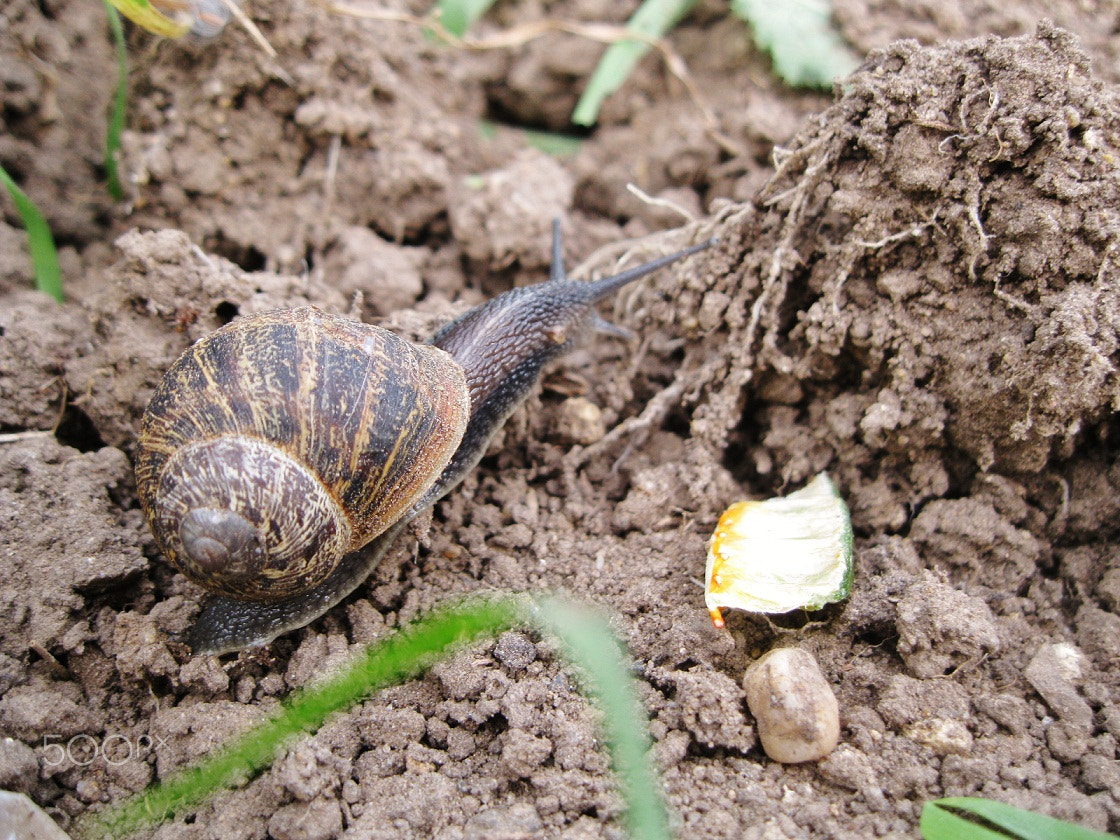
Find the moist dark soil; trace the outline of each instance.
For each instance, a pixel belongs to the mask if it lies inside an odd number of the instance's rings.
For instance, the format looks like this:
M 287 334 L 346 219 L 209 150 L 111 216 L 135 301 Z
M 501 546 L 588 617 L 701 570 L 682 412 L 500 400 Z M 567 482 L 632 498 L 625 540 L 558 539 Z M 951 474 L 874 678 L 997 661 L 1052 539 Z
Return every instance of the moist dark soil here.
M 0 11 L 0 161 L 44 212 L 59 242 L 67 292 L 62 306 L 32 290 L 30 261 L 14 207 L 4 203 L 0 227 L 0 787 L 26 792 L 63 827 L 210 752 L 362 647 L 456 595 L 555 590 L 604 609 L 631 650 L 675 827 L 682 838 L 915 838 L 922 803 L 942 796 L 983 795 L 1104 830 L 1120 831 L 1120 423 L 1120 37 L 1120 8 L 1105 2 L 838 2 L 839 30 L 867 61 L 830 95 L 786 89 L 721 2 L 702 2 L 669 40 L 694 85 L 684 86 L 655 53 L 645 59 L 574 153 L 557 159 L 534 147 L 523 129 L 568 130 L 567 118 L 603 46 L 560 32 L 508 48 L 472 51 L 444 47 L 411 24 L 348 19 L 314 4 L 261 2 L 246 7 L 279 55 L 271 60 L 234 24 L 210 42 L 168 42 L 130 31 L 130 101 L 121 164 L 128 199 L 115 205 L 104 190 L 103 135 L 116 66 L 101 3 L 15 0 Z M 471 478 L 409 530 L 356 593 L 310 626 L 243 654 L 193 657 L 181 640 L 207 596 L 161 558 L 138 505 L 132 468 L 139 417 L 163 371 L 188 344 L 241 314 L 308 303 L 421 339 L 470 305 L 547 274 L 550 220 L 562 217 L 567 261 L 588 277 L 716 236 L 720 244 L 628 289 L 604 314 L 635 334 L 631 342 L 603 334 L 555 367 L 500 434 Z M 148 833 L 158 838 L 622 837 L 621 807 L 591 709 L 549 641 L 526 629 L 463 651 L 417 680 L 378 694 L 298 743 L 265 773 Z M 728 612 L 726 630 L 712 627 L 702 598 L 706 541 L 730 502 L 791 492 L 827 469 L 852 509 L 857 569 L 850 600 L 817 614 L 773 619 Z M 840 702 L 841 745 L 821 762 L 781 766 L 759 747 L 740 681 L 750 661 L 778 646 L 798 646 L 815 656 Z M 623 22 L 631 5 L 591 2 L 500 3 L 476 31 L 486 37 L 538 19 Z

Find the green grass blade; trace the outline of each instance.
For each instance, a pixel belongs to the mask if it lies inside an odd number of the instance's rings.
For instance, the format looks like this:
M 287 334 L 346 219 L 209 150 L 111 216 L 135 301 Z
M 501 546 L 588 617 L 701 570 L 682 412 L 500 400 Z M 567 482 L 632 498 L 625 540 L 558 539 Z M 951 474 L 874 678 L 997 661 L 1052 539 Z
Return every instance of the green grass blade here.
M 612 44 L 606 51 L 597 66 L 572 115 L 572 122 L 578 125 L 591 126 L 596 122 L 602 102 L 611 94 L 620 88 L 632 71 L 638 60 L 648 52 L 650 45 L 642 40 L 626 40 Z M 673 28 L 695 5 L 695 0 L 645 0 L 627 23 L 627 29 L 649 37 L 660 37 Z
M 919 829 L 924 840 L 1008 840 L 1007 836 L 964 818 L 952 812 L 936 806 L 935 802 L 927 802 L 923 807 L 919 823 Z
M 475 22 L 484 15 L 496 0 L 439 0 L 437 7 L 442 25 L 455 36 L 462 37 Z
M 1091 830 L 1041 814 L 1028 811 L 993 800 L 970 797 L 958 797 L 927 802 L 923 808 L 920 819 L 920 829 L 925 840 L 1036 840 L 1116 840 L 1116 836 Z M 962 816 L 958 812 L 979 817 L 984 824 Z
M 772 0 L 731 0 L 732 12 L 750 25 L 756 45 L 771 54 L 775 71 L 788 85 L 829 88 L 835 79 L 848 75 L 858 66 L 859 60 L 832 26 L 830 0 L 785 0 L 779 3 Z
M 125 802 L 83 819 L 79 827 L 81 835 L 117 838 L 192 808 L 216 791 L 260 771 L 277 757 L 282 746 L 296 735 L 317 730 L 332 713 L 345 710 L 378 689 L 413 678 L 457 646 L 493 635 L 518 624 L 531 623 L 559 636 L 571 660 L 586 669 L 592 696 L 603 708 L 606 737 L 627 806 L 627 816 L 636 839 L 659 840 L 669 837 L 665 810 L 647 754 L 649 743 L 644 727 L 645 713 L 631 690 L 626 658 L 605 621 L 597 615 L 551 598 L 535 602 L 521 596 L 469 600 L 439 610 L 370 647 L 347 666 L 320 683 L 294 693 L 283 704 L 279 712 L 193 766 L 181 771 Z
M 264 768 L 275 759 L 281 746 L 296 734 L 317 730 L 331 713 L 348 708 L 375 690 L 415 677 L 453 646 L 496 633 L 516 624 L 522 615 L 517 604 L 511 599 L 466 602 L 434 613 L 369 648 L 352 663 L 322 683 L 293 693 L 273 717 L 225 745 L 210 757 L 174 775 L 123 804 L 94 816 L 84 830 L 92 836 L 119 837 L 192 808 L 217 790 Z
M 488 120 L 479 120 L 478 127 L 480 135 L 487 140 L 493 140 L 498 136 L 500 128 L 518 132 L 527 145 L 560 159 L 572 156 L 578 153 L 583 143 L 583 138 L 568 134 L 507 126 L 503 126 Z
M 124 125 L 128 91 L 128 58 L 122 23 L 118 12 L 108 1 L 104 0 L 110 28 L 115 45 L 118 67 L 118 79 L 106 133 L 105 166 L 109 193 L 115 201 L 120 201 L 125 197 L 119 178 L 118 161 L 121 134 Z
M 583 139 L 577 136 L 539 130 L 523 129 L 523 135 L 527 145 L 552 156 L 561 159 L 573 156 L 578 153 L 583 143 Z
M 61 271 L 54 239 L 49 226 L 35 205 L 12 179 L 4 169 L 0 166 L 0 182 L 5 186 L 21 217 L 27 234 L 37 288 L 53 297 L 60 303 L 63 299 Z
M 567 659 L 584 671 L 588 692 L 603 712 L 605 736 L 623 796 L 627 804 L 627 822 L 631 837 L 643 840 L 668 840 L 670 836 L 667 813 L 650 754 L 650 742 L 645 725 L 646 713 L 633 689 L 629 660 L 606 620 L 592 609 L 554 598 L 539 598 L 534 621 L 545 631 L 558 637 L 564 646 Z

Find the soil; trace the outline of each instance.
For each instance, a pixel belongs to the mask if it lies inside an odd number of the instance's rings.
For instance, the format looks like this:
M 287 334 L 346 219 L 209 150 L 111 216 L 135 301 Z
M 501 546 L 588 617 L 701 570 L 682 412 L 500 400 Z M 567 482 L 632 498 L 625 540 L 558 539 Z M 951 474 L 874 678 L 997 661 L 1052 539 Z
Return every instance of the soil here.
M 314 4 L 258 2 L 247 8 L 279 55 L 271 60 L 235 25 L 210 42 L 165 42 L 131 31 L 129 116 L 121 162 L 128 200 L 114 205 L 103 190 L 102 137 L 115 66 L 101 3 L 15 0 L 0 11 L 0 161 L 40 206 L 61 245 L 67 300 L 62 306 L 31 290 L 29 255 L 10 204 L 0 224 L 0 556 L 0 787 L 27 792 L 63 826 L 205 754 L 363 645 L 453 596 L 480 591 L 558 590 L 608 610 L 635 660 L 667 795 L 682 838 L 915 838 L 922 802 L 946 795 L 984 795 L 1105 830 L 1120 831 L 1120 460 L 1120 292 L 1120 8 L 1091 0 L 836 3 L 839 28 L 867 62 L 831 95 L 785 89 L 721 2 L 703 1 L 670 39 L 703 99 L 697 101 L 655 54 L 645 59 L 574 154 L 556 159 L 532 147 L 518 126 L 561 131 L 602 46 L 559 32 L 512 48 L 472 52 L 443 47 L 409 24 L 348 19 Z M 255 652 L 194 658 L 180 640 L 206 596 L 162 561 L 139 510 L 130 463 L 139 416 L 164 369 L 189 343 L 239 314 L 309 303 L 421 338 L 472 303 L 545 274 L 552 217 L 562 216 L 568 261 L 599 273 L 718 234 L 719 246 L 637 285 L 605 313 L 637 336 L 631 343 L 604 335 L 563 361 L 510 421 L 474 474 L 405 536 L 357 593 L 318 621 Z M 296 745 L 266 773 L 149 833 L 158 838 L 619 838 L 620 806 L 591 712 L 548 640 L 519 630 L 459 654 L 422 678 L 375 696 Z M 701 591 L 707 536 L 728 503 L 792 491 L 827 469 L 852 507 L 858 569 L 849 601 L 819 614 L 768 619 L 729 612 L 725 631 L 711 626 Z M 815 655 L 840 702 L 841 745 L 820 763 L 777 765 L 758 746 L 740 683 L 747 664 L 769 649 L 793 644 Z M 490 35 L 539 18 L 621 22 L 632 3 L 499 3 L 478 31 Z M 629 182 L 663 202 L 650 203 L 625 190 Z

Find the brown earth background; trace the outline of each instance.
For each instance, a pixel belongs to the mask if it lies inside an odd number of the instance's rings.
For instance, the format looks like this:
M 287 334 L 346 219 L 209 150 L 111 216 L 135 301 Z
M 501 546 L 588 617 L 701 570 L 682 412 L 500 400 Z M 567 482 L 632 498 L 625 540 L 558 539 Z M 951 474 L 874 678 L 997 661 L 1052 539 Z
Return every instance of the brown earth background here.
M 102 144 L 115 67 L 102 4 L 85 0 L 11 0 L 0 11 L 0 161 L 44 211 L 60 244 L 68 301 L 60 306 L 32 290 L 24 236 L 10 202 L 0 220 L 0 432 L 0 450 L 0 788 L 25 791 L 64 827 L 88 809 L 122 798 L 207 752 L 365 645 L 450 597 L 474 592 L 558 590 L 603 607 L 632 652 L 675 825 L 682 838 L 914 838 L 922 802 L 946 795 L 984 795 L 1105 830 L 1120 831 L 1120 465 L 1117 461 L 1120 343 L 1120 4 L 1102 1 L 838 0 L 838 28 L 867 63 L 832 96 L 787 90 L 723 3 L 703 0 L 670 39 L 700 94 L 697 99 L 655 54 L 646 58 L 576 153 L 559 159 L 532 148 L 517 126 L 562 130 L 603 45 L 559 32 L 507 49 L 471 52 L 441 46 L 410 24 L 351 20 L 309 3 L 256 2 L 246 8 L 279 53 L 270 60 L 234 25 L 210 43 L 166 42 L 131 31 L 129 116 L 121 164 L 129 198 L 114 206 L 103 189 Z M 552 217 L 563 217 L 568 263 L 601 273 L 718 234 L 720 245 L 625 292 L 607 315 L 637 335 L 632 343 L 605 336 L 565 360 L 510 422 L 473 476 L 404 537 L 359 592 L 321 619 L 257 652 L 193 659 L 181 641 L 203 594 L 161 561 L 138 507 L 130 463 L 139 415 L 164 369 L 191 342 L 238 314 L 306 303 L 385 325 L 414 339 L 497 291 L 544 277 Z M 550 642 L 525 631 L 474 648 L 336 718 L 255 779 L 150 833 L 160 838 L 619 838 L 620 807 L 592 713 Z M 858 568 L 850 601 L 819 615 L 776 621 L 732 613 L 723 632 L 709 623 L 701 586 L 707 536 L 729 502 L 789 492 L 827 468 L 852 508 Z M 739 683 L 746 665 L 766 650 L 791 644 L 814 653 L 841 702 L 842 744 L 823 762 L 783 767 L 761 753 Z M 537 19 L 624 22 L 630 2 L 500 2 L 477 31 L 485 37 Z M 50 761 L 49 742 L 159 744 L 130 761 Z M 642 201 L 628 183 L 665 202 Z

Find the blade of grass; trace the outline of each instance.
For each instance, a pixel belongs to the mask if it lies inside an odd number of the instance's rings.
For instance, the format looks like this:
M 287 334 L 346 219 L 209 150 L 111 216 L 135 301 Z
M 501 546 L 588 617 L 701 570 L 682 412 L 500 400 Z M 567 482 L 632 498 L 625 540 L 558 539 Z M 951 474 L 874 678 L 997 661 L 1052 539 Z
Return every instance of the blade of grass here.
M 277 757 L 279 748 L 295 734 L 317 730 L 331 713 L 348 708 L 373 691 L 417 676 L 452 646 L 492 635 L 516 624 L 522 615 L 519 605 L 512 599 L 471 601 L 439 610 L 372 646 L 350 664 L 321 683 L 293 693 L 273 717 L 231 741 L 208 758 L 172 776 L 134 798 L 93 817 L 84 828 L 92 836 L 118 837 L 190 809 L 215 791 L 264 768 Z
M 618 770 L 634 836 L 647 840 L 668 838 L 664 806 L 647 760 L 648 739 L 644 731 L 645 713 L 630 690 L 625 658 L 604 620 L 553 599 L 542 600 L 539 607 L 527 598 L 510 596 L 466 601 L 442 608 L 368 648 L 350 664 L 318 684 L 293 693 L 276 714 L 200 762 L 173 775 L 131 799 L 82 820 L 80 834 L 116 838 L 193 808 L 209 795 L 264 768 L 278 756 L 280 747 L 297 734 L 317 730 L 330 714 L 348 708 L 376 690 L 415 677 L 454 647 L 492 635 L 519 624 L 537 624 L 561 637 L 571 659 L 588 670 L 591 690 L 604 709 L 604 726 L 614 765 Z
M 572 122 L 578 125 L 589 126 L 595 124 L 603 100 L 622 86 L 636 64 L 650 50 L 650 44 L 643 40 L 624 40 L 611 45 L 604 54 L 593 73 L 572 115 Z M 627 23 L 627 29 L 651 38 L 661 37 L 675 26 L 693 7 L 696 0 L 645 0 Z
M 35 205 L 12 179 L 4 169 L 0 166 L 0 182 L 5 186 L 21 217 L 27 234 L 37 288 L 53 297 L 59 302 L 63 301 L 62 281 L 56 246 L 49 226 Z
M 655 773 L 648 734 L 645 725 L 646 713 L 633 689 L 629 659 L 606 620 L 594 610 L 556 598 L 543 597 L 536 600 L 535 622 L 541 629 L 558 637 L 564 646 L 566 658 L 584 672 L 587 691 L 603 712 L 606 741 L 627 807 L 627 821 L 631 837 L 643 840 L 668 840 L 670 836 L 667 811 Z
M 558 158 L 570 157 L 578 152 L 583 142 L 583 138 L 571 135 L 532 129 L 527 129 L 508 126 L 503 126 L 488 120 L 481 120 L 478 124 L 479 132 L 486 140 L 491 140 L 498 136 L 499 129 L 512 130 L 518 132 L 527 145 Z
M 461 38 L 475 22 L 484 15 L 496 0 L 440 0 L 437 4 L 440 22 L 448 31 Z
M 1116 840 L 1116 836 L 1081 827 L 1046 815 L 1024 810 L 998 801 L 973 797 L 956 797 L 927 802 L 924 806 L 920 818 L 920 829 L 925 840 L 1009 840 Z M 962 817 L 957 812 L 974 815 L 984 821 L 987 825 Z
M 962 817 L 950 811 L 935 806 L 934 802 L 926 802 L 920 816 L 919 827 L 923 840 L 1008 840 L 1007 836 Z
M 108 189 L 114 201 L 121 201 L 125 196 L 119 179 L 118 160 L 121 134 L 124 124 L 128 90 L 128 58 L 122 23 L 118 12 L 108 0 L 104 0 L 110 28 L 115 45 L 118 65 L 118 79 L 106 133 L 105 161 Z
M 583 142 L 582 138 L 564 134 L 539 130 L 523 129 L 523 135 L 528 145 L 554 157 L 561 158 L 570 157 L 578 153 Z

